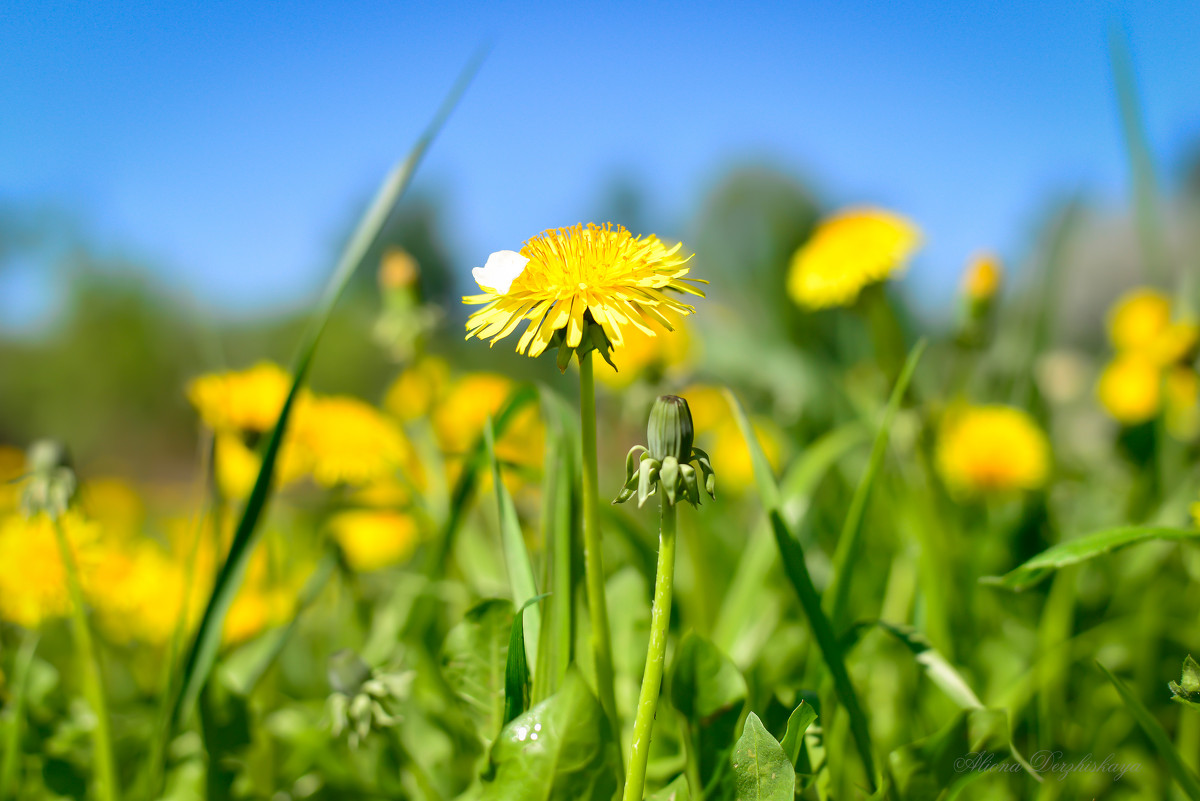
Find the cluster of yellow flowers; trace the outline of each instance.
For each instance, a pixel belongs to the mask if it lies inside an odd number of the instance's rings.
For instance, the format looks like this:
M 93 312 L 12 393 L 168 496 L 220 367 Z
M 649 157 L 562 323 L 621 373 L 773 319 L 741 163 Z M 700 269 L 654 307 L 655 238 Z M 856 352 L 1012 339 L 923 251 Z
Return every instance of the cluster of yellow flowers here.
M 1169 298 L 1158 290 L 1138 287 L 1118 300 L 1108 315 L 1108 332 L 1115 354 L 1100 376 L 1096 390 L 1102 405 L 1113 418 L 1125 425 L 1135 425 L 1152 419 L 1164 410 L 1168 430 L 1176 437 L 1189 440 L 1200 433 L 1200 380 L 1192 364 L 1200 332 L 1200 326 L 1194 320 L 1174 320 Z
M 140 497 L 132 487 L 117 479 L 101 478 L 82 485 L 77 505 L 59 520 L 77 566 L 84 595 L 105 633 L 115 641 L 165 645 L 179 628 L 194 625 L 216 574 L 218 548 L 228 546 L 229 530 L 221 539 L 185 521 L 169 521 L 166 544 L 145 535 L 146 513 Z M 15 493 L 8 491 L 0 498 L 0 618 L 32 630 L 69 613 L 71 600 L 52 519 L 42 514 L 27 519 L 17 508 Z M 289 617 L 297 583 L 266 569 L 266 552 L 259 552 L 253 561 L 245 583 L 229 612 L 223 637 L 227 644 L 238 642 Z M 0 481 L 18 477 L 24 469 L 20 451 L 0 447 Z

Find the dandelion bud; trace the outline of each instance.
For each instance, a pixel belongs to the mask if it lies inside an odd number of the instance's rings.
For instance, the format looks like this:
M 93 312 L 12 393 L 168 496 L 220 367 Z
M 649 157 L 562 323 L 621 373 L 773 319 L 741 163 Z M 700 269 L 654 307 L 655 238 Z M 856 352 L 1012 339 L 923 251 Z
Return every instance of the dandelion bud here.
M 647 442 L 650 454 L 655 459 L 661 461 L 673 456 L 677 463 L 689 461 L 691 457 L 694 433 L 692 418 L 686 399 L 673 395 L 664 395 L 657 399 L 652 408 L 647 429 Z
M 77 485 L 75 475 L 69 464 L 69 459 L 65 446 L 58 442 L 50 440 L 42 440 L 33 444 L 28 452 L 29 477 L 22 495 L 22 507 L 25 513 L 30 516 L 43 512 L 53 518 L 59 517 L 67 510 L 76 491 Z
M 614 503 L 622 503 L 636 495 L 639 507 L 662 486 L 667 505 L 674 505 L 681 498 L 697 506 L 700 502 L 700 482 L 694 462 L 699 468 L 704 488 L 715 499 L 715 479 L 708 454 L 693 446 L 694 429 L 687 401 L 678 396 L 666 395 L 658 398 L 652 408 L 647 429 L 649 448 L 639 445 L 630 450 L 627 457 L 625 484 Z

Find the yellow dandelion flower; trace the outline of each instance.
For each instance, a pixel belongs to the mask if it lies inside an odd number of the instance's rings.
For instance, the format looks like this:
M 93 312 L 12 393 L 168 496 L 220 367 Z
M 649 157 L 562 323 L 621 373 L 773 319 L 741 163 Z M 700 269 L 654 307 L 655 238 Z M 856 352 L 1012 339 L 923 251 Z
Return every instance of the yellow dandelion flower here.
M 241 499 L 247 497 L 252 489 L 261 468 L 261 458 L 259 453 L 249 447 L 239 435 L 231 433 L 217 434 L 214 455 L 214 468 L 218 486 L 225 497 Z M 285 438 L 276 462 L 274 485 L 278 488 L 286 487 L 303 478 L 309 470 L 311 459 L 310 453 L 298 443 L 296 435 L 289 431 Z
M 993 298 L 1000 286 L 1003 276 L 1003 270 L 1000 260 L 995 254 L 988 252 L 981 252 L 972 257 L 963 276 L 962 285 L 962 291 L 968 300 L 974 303 L 984 303 Z
M 403 433 L 393 421 L 365 402 L 351 397 L 314 397 L 296 416 L 296 438 L 311 460 L 312 477 L 320 484 L 329 487 L 345 484 L 358 486 L 388 477 L 412 462 L 411 448 Z
M 433 427 L 439 446 L 444 453 L 459 455 L 466 453 L 478 437 L 487 419 L 497 413 L 512 390 L 512 380 L 497 373 L 475 372 L 463 376 L 457 380 L 433 410 L 431 417 Z
M 411 287 L 416 281 L 419 275 L 419 267 L 415 258 L 403 248 L 394 247 L 388 249 L 383 255 L 378 275 L 380 287 L 385 290 L 405 289 Z
M 280 366 L 264 362 L 246 370 L 205 375 L 192 380 L 187 389 L 187 396 L 207 426 L 218 431 L 242 431 L 265 432 L 274 426 L 293 380 Z
M 901 216 L 881 209 L 859 208 L 841 212 L 822 222 L 805 244 L 798 249 L 791 261 L 787 288 L 792 299 L 802 306 L 812 309 L 851 305 L 867 285 L 885 280 L 904 269 L 921 242 L 921 233 L 913 223 Z
M 1050 449 L 1046 436 L 1028 414 L 1019 409 L 1003 406 L 967 406 L 949 410 L 942 423 L 937 444 L 937 465 L 943 480 L 953 494 L 965 496 L 994 492 L 1037 489 L 1045 484 L 1049 473 Z
M 1111 309 L 1108 316 L 1108 329 L 1110 340 L 1117 350 L 1149 349 L 1169 326 L 1171 317 L 1170 300 L 1162 292 L 1145 287 L 1132 290 L 1121 297 Z
M 450 383 L 450 366 L 441 358 L 425 356 L 401 372 L 386 393 L 384 401 L 384 408 L 399 419 L 406 422 L 423 417 L 428 415 L 440 397 L 444 395 Z
M 142 540 L 120 549 L 110 549 L 95 570 L 95 586 L 92 593 L 92 602 L 103 629 L 112 639 L 123 642 L 135 641 L 158 645 L 164 645 L 175 631 L 184 610 L 183 588 L 186 584 L 185 572 L 181 563 L 173 561 L 162 547 L 149 540 Z M 189 623 L 195 621 L 202 599 L 199 592 L 194 592 L 189 609 Z M 195 584 L 203 588 L 203 582 L 194 579 Z
M 668 249 L 656 236 L 635 237 L 624 228 L 590 224 L 550 230 L 528 240 L 519 253 L 505 250 L 491 255 L 484 267 L 472 272 L 483 293 L 462 298 L 467 305 L 484 305 L 467 320 L 467 338 L 489 339 L 492 344 L 513 332 L 523 320 L 529 322 L 518 342 L 517 351 L 535 358 L 544 352 L 557 332 L 562 332 L 567 348 L 579 347 L 588 321 L 598 324 L 614 349 L 624 346 L 624 335 L 631 327 L 651 336 L 662 330 L 672 330 L 665 313 L 686 315 L 695 311 L 668 290 L 704 297 L 688 277 L 688 257 L 679 256 L 681 244 Z
M 35 628 L 48 619 L 66 616 L 70 610 L 71 600 L 53 521 L 42 514 L 28 519 L 18 514 L 11 514 L 0 521 L 0 618 L 28 628 Z M 85 594 L 93 587 L 93 569 L 98 557 L 97 549 L 101 534 L 99 526 L 73 511 L 63 516 L 61 521 L 78 568 Z
M 713 465 L 718 475 L 718 491 L 724 489 L 739 493 L 753 486 L 755 478 L 751 454 L 740 428 L 732 419 L 727 418 L 709 432 L 709 436 L 703 438 L 710 446 L 708 451 Z M 751 426 L 766 457 L 773 470 L 777 472 L 782 464 L 784 441 L 782 434 L 768 419 L 751 419 Z
M 596 379 L 614 389 L 626 388 L 643 375 L 661 374 L 669 368 L 684 364 L 690 355 L 692 344 L 687 329 L 679 325 L 679 319 L 674 315 L 667 315 L 676 329 L 674 336 L 664 337 L 648 335 L 639 330 L 633 329 L 626 335 L 625 344 L 620 353 L 614 357 L 615 368 L 604 362 L 596 364 Z
M 1158 412 L 1162 403 L 1161 374 L 1159 365 L 1142 353 L 1133 352 L 1116 356 L 1104 369 L 1097 384 L 1097 394 L 1102 405 L 1113 418 L 1126 425 L 1135 425 L 1152 419 Z
M 269 627 L 283 623 L 290 618 L 294 607 L 295 588 L 276 588 L 264 589 L 246 586 L 235 598 L 228 611 L 222 632 L 222 640 L 224 645 L 233 645 L 246 641 Z
M 730 410 L 722 389 L 716 386 L 705 384 L 695 384 L 686 388 L 681 394 L 687 401 L 692 416 L 694 429 L 698 432 L 714 429 L 730 420 Z
M 419 541 L 419 529 L 414 519 L 409 515 L 393 511 L 357 509 L 341 512 L 333 516 L 329 522 L 330 532 L 340 547 L 350 568 L 360 572 L 369 572 L 402 562 L 410 558 Z
M 1193 321 L 1178 321 L 1171 323 L 1156 336 L 1146 349 L 1147 355 L 1159 365 L 1175 365 L 1190 360 L 1195 351 L 1200 333 L 1200 327 Z

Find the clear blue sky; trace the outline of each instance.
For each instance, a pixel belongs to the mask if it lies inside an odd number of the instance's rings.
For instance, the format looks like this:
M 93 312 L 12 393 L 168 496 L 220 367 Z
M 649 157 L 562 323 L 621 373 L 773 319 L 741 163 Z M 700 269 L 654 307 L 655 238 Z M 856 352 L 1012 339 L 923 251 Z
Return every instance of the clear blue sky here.
M 89 3 L 9 1 L 0 12 L 0 202 L 56 204 L 79 216 L 102 243 L 156 263 L 167 281 L 214 307 L 238 310 L 301 302 L 313 292 L 354 212 L 393 161 L 405 152 L 472 51 L 486 39 L 494 45 L 482 72 L 423 166 L 419 184 L 447 201 L 447 240 L 463 270 L 547 227 L 582 221 L 597 208 L 606 180 L 618 170 L 641 179 L 662 235 L 681 234 L 706 191 L 732 161 L 771 161 L 809 180 L 829 203 L 879 202 L 920 222 L 930 242 L 909 280 L 929 298 L 945 297 L 965 256 L 980 246 L 1019 258 L 1038 214 L 1053 193 L 1084 188 L 1105 203 L 1122 203 L 1127 179 L 1106 45 L 1108 24 L 1116 20 L 1129 31 L 1152 146 L 1164 172 L 1175 172 L 1200 134 L 1200 5 L 1193 2 L 976 4 L 902 3 L 479 4 L 461 3 Z M 27 319 L 40 308 L 38 266 L 30 265 L 0 284 L 0 318 Z

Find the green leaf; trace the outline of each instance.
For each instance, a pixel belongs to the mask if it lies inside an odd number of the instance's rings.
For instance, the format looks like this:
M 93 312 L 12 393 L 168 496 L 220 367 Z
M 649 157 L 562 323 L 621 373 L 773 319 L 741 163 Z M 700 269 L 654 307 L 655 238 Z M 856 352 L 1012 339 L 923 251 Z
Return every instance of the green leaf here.
M 685 749 L 688 760 L 699 766 L 699 776 L 706 795 L 713 794 L 713 788 L 724 785 L 731 777 L 725 769 L 728 765 L 728 757 L 735 740 L 736 725 L 747 697 L 746 681 L 731 660 L 710 642 L 694 632 L 688 632 L 679 645 L 671 668 L 669 693 L 672 705 L 684 718 Z
M 1032 767 L 1018 750 L 1011 736 L 1011 728 L 1007 710 L 986 708 L 964 678 L 940 652 L 936 650 L 922 634 L 913 628 L 883 621 L 877 621 L 872 625 L 877 625 L 905 645 L 931 681 L 950 697 L 960 709 L 966 712 L 986 712 L 997 720 L 996 730 L 1015 760 L 1031 777 L 1040 782 L 1042 778 Z
M 832 579 L 824 598 L 836 631 L 844 631 L 853 573 L 861 548 L 862 524 L 870 494 L 885 457 L 891 429 L 908 386 L 927 344 L 923 338 L 912 349 L 894 386 L 873 444 L 866 471 L 858 484 L 852 497 L 834 555 Z
M 571 669 L 558 692 L 508 724 L 494 745 L 491 754 L 491 767 L 482 787 L 480 801 L 611 801 L 616 789 L 616 751 L 608 724 L 600 705 L 576 670 Z
M 495 439 L 492 422 L 489 418 L 484 428 L 484 435 L 487 457 L 490 464 L 500 524 L 502 545 L 515 608 L 524 610 L 537 595 L 532 566 L 514 503 L 504 482 L 495 451 Z M 537 652 L 541 626 L 541 612 L 535 605 L 530 612 L 524 646 L 530 662 L 537 664 Z
M 304 335 L 293 368 L 294 380 L 262 454 L 261 467 L 233 536 L 229 551 L 219 571 L 199 625 L 190 645 L 171 712 L 171 731 L 177 729 L 196 702 L 209 677 L 218 655 L 225 618 L 241 585 L 258 536 L 258 527 L 272 492 L 275 466 L 296 400 L 303 387 L 320 341 L 336 305 L 389 219 L 399 199 L 409 184 L 426 151 L 452 111 L 479 66 L 480 60 L 477 56 L 468 66 L 406 158 L 388 174 L 343 251 Z
M 515 618 L 512 603 L 504 599 L 484 600 L 469 610 L 463 620 L 448 633 L 442 650 L 441 663 L 444 676 L 455 693 L 466 702 L 479 726 L 482 740 L 489 743 L 497 736 L 505 722 L 505 700 L 506 666 Z
M 751 455 L 763 505 L 767 513 L 786 574 L 798 596 L 826 665 L 830 672 L 838 699 L 847 711 L 852 735 L 865 768 L 872 792 L 876 789 L 876 771 L 868 724 L 846 668 L 843 650 L 821 606 L 821 600 L 809 573 L 801 544 L 789 531 L 778 506 L 779 494 L 765 456 L 740 402 L 727 388 L 725 393 Z
M 817 718 L 817 713 L 811 705 L 802 700 L 789 717 L 784 737 L 781 742 L 781 746 L 788 757 L 793 767 L 799 763 L 804 741 L 804 734 L 811 725 Z
M 1154 540 L 1172 541 L 1200 539 L 1200 530 L 1196 529 L 1156 526 L 1125 526 L 1100 531 L 1060 543 L 1035 556 L 1020 566 L 1001 577 L 984 577 L 979 581 L 1013 590 L 1021 591 L 1037 583 L 1059 568 L 1091 559 L 1127 546 Z
M 1169 681 L 1168 686 L 1172 693 L 1172 700 L 1176 702 L 1195 709 L 1200 709 L 1200 665 L 1189 654 L 1183 662 L 1182 673 L 1180 682 Z
M 734 749 L 733 764 L 737 801 L 793 801 L 795 793 L 795 774 L 793 764 L 781 746 L 765 728 L 756 714 L 752 711 L 748 716 L 743 732 Z
M 659 791 L 647 796 L 646 801 L 689 801 L 691 796 L 685 775 L 680 775 Z
M 1189 798 L 1193 801 L 1200 801 L 1200 778 L 1183 760 L 1172 743 L 1169 736 L 1147 708 L 1142 704 L 1125 683 L 1102 664 L 1097 662 L 1098 666 L 1117 690 L 1126 707 L 1155 747 L 1161 758 L 1165 761 L 1172 776 Z
M 508 723 L 528 708 L 530 689 L 530 677 L 525 647 L 525 639 L 523 622 L 525 610 L 547 596 L 541 595 L 526 601 L 516 613 L 511 628 L 505 672 L 505 702 L 504 723 Z
M 539 661 L 536 667 L 531 699 L 536 703 L 552 695 L 560 685 L 570 664 L 574 625 L 573 584 L 571 552 L 572 544 L 572 521 L 573 454 L 571 434 L 573 427 L 567 423 L 571 410 L 557 394 L 544 386 L 540 388 L 544 418 L 547 422 L 547 439 L 543 481 L 542 540 L 546 547 L 544 588 L 550 592 L 538 650 Z

